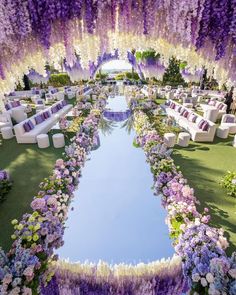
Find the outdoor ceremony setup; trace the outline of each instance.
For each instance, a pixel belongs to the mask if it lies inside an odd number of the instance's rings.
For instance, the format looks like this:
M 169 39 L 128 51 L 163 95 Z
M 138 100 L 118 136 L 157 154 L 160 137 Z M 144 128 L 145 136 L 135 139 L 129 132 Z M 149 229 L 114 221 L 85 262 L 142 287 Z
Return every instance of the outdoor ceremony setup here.
M 193 0 L 189 1 L 147 0 L 0 0 L 0 238 L 0 295 L 37 295 L 122 295 L 183 295 L 236 295 L 236 89 L 236 0 Z M 128 68 L 103 70 L 111 61 L 123 62 Z

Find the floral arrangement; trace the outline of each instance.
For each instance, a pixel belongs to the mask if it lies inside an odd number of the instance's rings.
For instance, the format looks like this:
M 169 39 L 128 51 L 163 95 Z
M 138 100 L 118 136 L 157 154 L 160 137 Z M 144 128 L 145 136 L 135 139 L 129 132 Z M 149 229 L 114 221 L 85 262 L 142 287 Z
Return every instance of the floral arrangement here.
M 176 256 L 171 259 L 163 260 L 145 264 L 141 263 L 135 266 L 131 265 L 120 264 L 111 266 L 106 263 L 101 261 L 97 264 L 87 263 L 83 264 L 77 263 L 69 263 L 64 261 L 60 261 L 53 264 L 52 268 L 55 273 L 53 280 L 48 285 L 46 288 L 42 288 L 42 295 L 61 294 L 103 294 L 111 295 L 118 294 L 141 294 L 139 295 L 163 294 L 172 295 L 177 294 L 181 294 L 183 281 L 182 269 L 179 257 Z
M 162 204 L 168 213 L 166 219 L 176 252 L 182 259 L 183 271 L 186 280 L 185 291 L 191 289 L 194 294 L 225 294 L 236 295 L 236 271 L 235 254 L 229 259 L 225 253 L 228 243 L 221 229 L 217 229 L 208 225 L 210 218 L 207 207 L 200 214 L 195 206 L 199 203 L 194 195 L 194 190 L 190 188 L 178 167 L 176 167 L 170 156 L 172 150 L 168 150 L 161 137 L 157 133 L 150 123 L 147 116 L 141 111 L 134 112 L 134 127 L 137 134 L 136 143 L 142 147 L 146 155 L 147 161 L 150 165 L 154 180 L 154 190 L 156 195 L 162 197 Z
M 61 60 L 65 60 L 73 81 L 77 73 L 82 79 L 89 71 L 89 67 L 92 62 L 96 64 L 98 57 L 104 53 L 111 54 L 114 48 L 119 50 L 120 59 L 126 58 L 129 49 L 137 48 L 141 51 L 153 50 L 159 53 L 162 61 L 159 65 L 159 73 L 167 66 L 171 56 L 186 61 L 192 73 L 195 69 L 207 68 L 209 76 L 213 75 L 221 85 L 225 82 L 235 84 L 236 66 L 235 59 L 236 27 L 235 23 L 236 7 L 235 1 L 230 2 L 217 0 L 187 0 L 170 1 L 142 0 L 138 1 L 130 0 L 124 1 L 116 0 L 112 1 L 100 0 L 77 0 L 58 2 L 46 0 L 35 1 L 26 1 L 8 0 L 6 4 L 1 1 L 0 6 L 0 93 L 7 93 L 13 90 L 15 85 L 18 81 L 22 83 L 22 76 L 29 73 L 29 69 L 33 69 L 40 75 L 45 77 L 45 64 L 50 61 L 56 69 L 61 69 Z M 76 63 L 79 55 L 79 64 Z
M 28 295 L 37 293 L 40 283 L 45 283 L 50 280 L 53 274 L 48 268 L 50 262 L 56 259 L 52 252 L 63 244 L 64 223 L 67 217 L 68 211 L 68 207 L 73 196 L 74 191 L 78 185 L 82 167 L 83 167 L 87 157 L 93 147 L 94 140 L 100 119 L 101 113 L 105 104 L 105 100 L 101 97 L 91 110 L 81 126 L 75 137 L 71 138 L 71 144 L 65 147 L 64 159 L 57 159 L 52 175 L 44 180 L 40 185 L 40 190 L 31 203 L 32 213 L 24 214 L 20 221 L 16 220 L 11 221 L 15 230 L 12 236 L 13 244 L 8 254 L 5 254 L 1 249 L 0 254 L 0 279 L 2 283 L 0 286 L 0 292 L 2 295 L 7 294 L 23 294 Z
M 0 202 L 4 200 L 9 191 L 11 190 L 12 186 L 12 182 L 11 182 L 9 174 L 4 170 L 0 170 Z
M 227 190 L 227 194 L 232 197 L 236 197 L 236 172 L 234 172 L 228 171 L 224 177 L 222 179 L 220 183 L 222 187 L 226 189 Z

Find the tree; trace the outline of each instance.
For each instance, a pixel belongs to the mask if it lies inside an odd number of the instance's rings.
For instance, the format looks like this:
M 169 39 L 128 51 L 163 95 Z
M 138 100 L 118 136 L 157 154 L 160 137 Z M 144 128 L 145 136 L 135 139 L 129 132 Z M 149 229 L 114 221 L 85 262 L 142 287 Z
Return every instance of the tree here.
M 169 65 L 165 72 L 163 76 L 163 83 L 164 85 L 168 84 L 172 86 L 176 86 L 181 84 L 185 84 L 185 82 L 180 72 L 180 61 L 178 60 L 174 57 L 172 57 L 169 61 Z

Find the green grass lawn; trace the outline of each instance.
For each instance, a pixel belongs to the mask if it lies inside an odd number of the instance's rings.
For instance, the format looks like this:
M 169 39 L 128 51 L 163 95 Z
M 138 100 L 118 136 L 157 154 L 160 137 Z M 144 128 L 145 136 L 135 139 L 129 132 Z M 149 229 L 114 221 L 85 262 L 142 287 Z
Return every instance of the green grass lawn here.
M 176 164 L 180 166 L 180 168 L 184 175 L 188 180 L 191 187 L 195 188 L 195 195 L 201 203 L 200 208 L 208 207 L 210 209 L 210 213 L 212 217 L 211 222 L 212 226 L 221 227 L 225 230 L 225 234 L 229 240 L 230 244 L 228 251 L 229 254 L 236 249 L 236 199 L 227 196 L 226 190 L 220 187 L 219 181 L 228 170 L 236 170 L 236 149 L 232 147 L 233 136 L 231 136 L 227 139 L 220 139 L 216 137 L 214 143 L 197 143 L 193 142 L 186 148 L 175 146 L 174 151 L 172 155 Z
M 0 246 L 5 249 L 9 248 L 12 242 L 10 237 L 13 231 L 13 228 L 10 221 L 15 218 L 20 219 L 23 214 L 30 211 L 30 203 L 32 200 L 34 195 L 38 192 L 39 188 L 38 189 L 39 184 L 43 179 L 51 174 L 56 159 L 60 158 L 65 148 L 55 149 L 52 145 L 52 141 L 50 147 L 46 149 L 39 149 L 36 144 L 17 144 L 15 138 L 8 140 L 2 140 L 0 147 L 0 169 L 6 169 L 10 174 L 13 181 L 13 186 L 6 198 L 0 205 Z

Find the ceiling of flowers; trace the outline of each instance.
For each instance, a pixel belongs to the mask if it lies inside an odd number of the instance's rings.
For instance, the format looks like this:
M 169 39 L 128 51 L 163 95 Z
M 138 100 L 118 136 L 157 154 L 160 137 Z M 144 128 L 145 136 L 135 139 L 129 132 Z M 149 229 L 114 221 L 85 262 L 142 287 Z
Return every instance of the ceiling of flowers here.
M 174 55 L 178 58 L 187 62 L 190 71 L 195 71 L 205 66 L 221 84 L 227 81 L 230 84 L 236 84 L 236 0 L 230 0 L 92 0 L 0 0 L 0 93 L 7 93 L 15 87 L 15 83 L 22 79 L 23 74 L 28 72 L 32 68 L 40 74 L 45 75 L 45 65 L 47 61 L 57 67 L 63 58 L 66 58 L 67 66 L 72 68 L 79 56 L 82 69 L 88 69 L 91 62 L 96 62 L 98 57 L 107 52 L 111 53 L 118 49 L 120 58 L 127 58 L 127 51 L 134 49 L 143 50 L 151 48 L 160 54 L 162 64 L 166 65 L 170 57 Z

